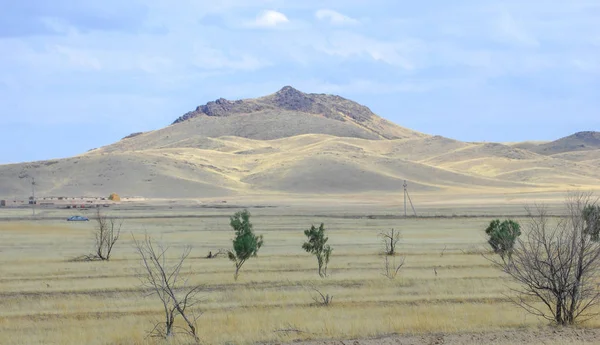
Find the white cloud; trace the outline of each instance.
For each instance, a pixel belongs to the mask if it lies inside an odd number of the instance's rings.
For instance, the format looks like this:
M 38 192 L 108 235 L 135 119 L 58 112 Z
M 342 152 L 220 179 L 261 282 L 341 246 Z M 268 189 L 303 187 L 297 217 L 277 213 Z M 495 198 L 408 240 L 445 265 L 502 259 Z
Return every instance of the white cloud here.
M 359 23 L 359 21 L 355 19 L 349 17 L 333 10 L 327 9 L 321 9 L 315 12 L 315 17 L 322 21 L 327 21 L 333 25 L 354 25 Z
M 272 10 L 268 10 L 261 12 L 251 24 L 251 26 L 260 27 L 275 27 L 282 24 L 289 23 L 289 20 L 286 15 L 280 12 Z
M 356 56 L 367 56 L 374 60 L 382 62 L 391 65 L 400 67 L 406 70 L 412 70 L 416 69 L 416 64 L 412 56 L 421 49 L 421 42 L 417 40 L 401 40 L 394 42 L 381 41 L 361 35 L 344 32 L 336 32 L 330 36 L 328 41 L 315 46 L 316 49 L 329 55 L 338 56 L 345 58 Z

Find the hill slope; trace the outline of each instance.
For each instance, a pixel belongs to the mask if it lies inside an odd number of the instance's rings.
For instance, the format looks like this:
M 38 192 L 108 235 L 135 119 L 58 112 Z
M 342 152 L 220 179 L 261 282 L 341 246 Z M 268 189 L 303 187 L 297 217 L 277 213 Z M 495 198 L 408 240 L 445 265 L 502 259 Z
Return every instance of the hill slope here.
M 549 143 L 532 144 L 523 149 L 518 146 L 489 143 L 468 143 L 437 136 L 430 136 L 398 126 L 375 115 L 368 108 L 338 96 L 303 93 L 290 87 L 285 87 L 274 94 L 254 99 L 231 101 L 220 99 L 202 106 L 178 119 L 168 127 L 144 133 L 134 133 L 113 144 L 67 159 L 0 166 L 0 198 L 27 197 L 31 191 L 30 177 L 36 177 L 38 196 L 105 196 L 113 192 L 126 196 L 142 196 L 152 198 L 194 198 L 227 196 L 236 194 L 375 193 L 402 192 L 404 180 L 408 180 L 414 192 L 445 191 L 456 193 L 465 190 L 487 191 L 564 190 L 576 187 L 600 187 L 599 153 L 598 132 L 584 132 Z
M 485 191 L 500 190 L 564 189 L 571 185 L 600 186 L 600 178 L 596 165 L 572 162 L 540 155 L 498 144 L 468 144 L 441 137 L 388 140 L 372 140 L 338 137 L 320 134 L 310 134 L 272 140 L 255 140 L 237 137 L 197 138 L 195 142 L 204 148 L 176 147 L 106 153 L 100 150 L 64 160 L 7 165 L 0 167 L 0 196 L 28 195 L 30 188 L 28 176 L 36 176 L 38 195 L 107 195 L 112 192 L 132 196 L 175 198 L 221 197 L 236 194 L 255 194 L 268 193 L 287 194 L 401 192 L 404 180 L 408 180 L 414 192 L 476 190 Z
M 318 94 L 307 94 L 287 86 L 273 94 L 259 98 L 233 101 L 222 99 L 197 107 L 195 111 L 186 114 L 180 117 L 170 126 L 157 130 L 144 133 L 135 133 L 114 144 L 101 148 L 101 152 L 116 152 L 178 147 L 199 148 L 218 148 L 211 145 L 216 143 L 210 138 L 229 136 L 260 140 L 268 140 L 284 138 L 307 134 L 323 134 L 344 137 L 378 140 L 414 138 L 424 138 L 428 135 L 398 126 L 374 114 L 366 107 L 338 96 Z
M 540 154 L 549 155 L 575 151 L 582 151 L 600 149 L 600 132 L 586 131 L 584 132 L 579 132 L 563 138 L 547 143 L 542 144 L 528 148 L 532 151 Z

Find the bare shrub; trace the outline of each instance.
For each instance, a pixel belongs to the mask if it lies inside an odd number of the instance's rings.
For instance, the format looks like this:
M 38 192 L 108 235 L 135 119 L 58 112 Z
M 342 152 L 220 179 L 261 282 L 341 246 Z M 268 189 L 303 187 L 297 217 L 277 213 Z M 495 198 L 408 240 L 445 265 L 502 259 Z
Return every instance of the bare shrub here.
M 207 259 L 211 259 L 221 257 L 221 256 L 226 258 L 228 257 L 228 253 L 229 251 L 225 249 L 219 249 L 214 255 L 212 251 L 209 251 L 209 253 L 206 257 Z
M 93 219 L 96 223 L 93 233 L 94 240 L 93 253 L 76 257 L 69 260 L 74 262 L 87 261 L 109 261 L 112 253 L 113 247 L 119 239 L 122 226 L 124 221 L 118 218 L 108 217 L 101 212 L 99 208 L 97 208 L 96 213 Z
M 549 217 L 548 211 L 541 205 L 532 210 L 528 208 L 529 227 L 524 240 L 519 238 L 510 257 L 489 259 L 519 285 L 512 290 L 516 295 L 512 301 L 530 313 L 544 318 L 560 325 L 570 325 L 580 321 L 585 321 L 597 315 L 594 309 L 600 299 L 599 285 L 600 267 L 600 245 L 587 230 L 583 212 L 588 206 L 597 204 L 590 193 L 569 193 L 565 203 L 567 214 L 554 225 Z
M 197 296 L 201 287 L 197 285 L 188 285 L 189 277 L 185 277 L 180 273 L 184 262 L 190 253 L 191 247 L 186 247 L 179 257 L 171 263 L 168 262 L 166 255 L 168 248 L 161 244 L 155 245 L 147 234 L 143 242 L 138 242 L 134 236 L 133 240 L 137 251 L 142 260 L 143 272 L 140 276 L 143 287 L 151 291 L 150 295 L 156 295 L 161 301 L 164 314 L 164 321 L 157 322 L 153 329 L 149 332 L 149 336 L 160 337 L 168 339 L 174 335 L 178 328 L 198 342 L 199 338 L 197 334 L 197 321 L 201 314 L 196 312 L 194 308 L 199 302 Z M 175 326 L 176 316 L 181 316 L 188 328 L 182 328 Z
M 387 232 L 383 232 L 379 234 L 381 237 L 385 247 L 385 251 L 386 255 L 394 255 L 395 253 L 396 246 L 400 239 L 400 231 L 396 231 L 392 228 L 391 230 Z
M 405 261 L 405 257 L 401 257 L 398 263 L 396 260 L 396 256 L 393 256 L 391 260 L 390 261 L 390 256 L 386 255 L 384 261 L 384 265 L 382 274 L 386 277 L 391 280 L 395 279 L 399 271 L 403 266 Z
M 312 296 L 313 300 L 317 305 L 324 306 L 329 306 L 331 303 L 333 299 L 333 295 L 325 294 L 320 291 L 316 286 L 310 284 L 309 288 L 313 291 L 317 293 L 317 294 Z
M 384 264 L 382 274 L 386 277 L 391 280 L 395 278 L 399 271 L 403 267 L 405 260 L 405 256 L 401 256 L 398 261 L 396 256 L 397 252 L 396 250 L 399 240 L 400 242 L 401 235 L 400 231 L 397 231 L 392 228 L 390 231 L 386 232 L 379 233 L 379 235 L 382 239 L 382 243 L 384 248 L 385 253 Z
M 114 246 L 119 238 L 123 220 L 110 217 L 108 217 L 101 212 L 98 207 L 96 210 L 96 215 L 94 219 L 96 222 L 96 227 L 94 235 L 95 237 L 95 257 L 101 260 L 107 261 L 109 260 Z

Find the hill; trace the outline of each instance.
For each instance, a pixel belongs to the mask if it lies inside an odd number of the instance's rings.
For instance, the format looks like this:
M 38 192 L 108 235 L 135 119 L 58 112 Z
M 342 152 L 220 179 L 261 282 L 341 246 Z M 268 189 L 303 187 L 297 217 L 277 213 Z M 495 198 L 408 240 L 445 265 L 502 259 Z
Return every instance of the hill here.
M 66 159 L 6 165 L 0 166 L 0 198 L 25 197 L 30 194 L 30 177 L 36 177 L 38 196 L 105 196 L 113 192 L 126 196 L 141 196 L 149 198 L 196 198 L 238 195 L 264 195 L 402 193 L 404 180 L 408 180 L 414 192 L 441 192 L 458 193 L 467 190 L 479 193 L 508 191 L 565 190 L 575 187 L 600 188 L 600 150 L 593 150 L 597 133 L 578 134 L 552 142 L 528 145 L 527 149 L 496 143 L 467 143 L 439 136 L 431 136 L 398 126 L 372 113 L 368 108 L 338 96 L 303 93 L 290 87 L 285 87 L 274 94 L 254 99 L 231 101 L 221 99 L 196 108 L 164 128 L 149 132 L 132 134 L 113 144 Z M 538 147 L 544 154 L 534 152 Z M 576 150 L 557 153 L 566 149 Z
M 534 152 L 545 155 L 553 155 L 568 152 L 593 150 L 600 149 L 600 132 L 588 131 L 584 131 L 573 134 L 548 143 L 545 143 L 531 147 L 528 149 Z
M 368 139 L 395 139 L 425 136 L 422 134 L 396 125 L 376 115 L 367 107 L 339 96 L 323 94 L 304 93 L 288 85 L 275 93 L 261 98 L 230 101 L 222 98 L 198 107 L 193 111 L 187 113 L 175 120 L 173 124 L 185 123 L 193 119 L 205 120 L 209 118 L 217 118 L 226 123 L 226 127 L 220 126 L 221 131 L 214 136 L 229 135 L 234 135 L 255 139 L 272 139 L 310 133 L 330 134 L 338 136 L 357 137 Z M 226 133 L 230 126 L 237 128 L 243 128 L 257 119 L 268 122 L 271 127 L 267 127 L 244 131 L 240 133 Z M 225 122 L 228 117 L 233 117 L 236 119 Z M 331 130 L 322 125 L 334 126 Z M 253 119 L 247 122 L 243 119 L 249 117 Z M 197 128 L 199 123 L 195 121 Z
M 600 178 L 591 164 L 575 163 L 497 144 L 469 144 L 437 136 L 424 138 L 387 140 L 371 140 L 314 134 L 271 140 L 257 140 L 235 137 L 205 138 L 196 142 L 200 147 L 171 147 L 131 151 L 111 152 L 96 151 L 68 159 L 0 166 L 0 196 L 28 195 L 30 188 L 28 176 L 36 176 L 38 194 L 51 196 L 108 195 L 111 191 L 123 195 L 156 198 L 187 198 L 220 197 L 241 194 L 314 194 L 401 193 L 404 180 L 408 180 L 414 192 L 458 192 L 465 190 L 486 192 L 511 190 L 558 189 L 573 185 L 600 186 Z
M 134 133 L 111 145 L 101 148 L 101 152 L 115 152 L 180 147 L 227 150 L 227 148 L 213 145 L 220 145 L 211 138 L 218 138 L 227 136 L 259 140 L 270 140 L 308 134 L 322 134 L 343 137 L 379 140 L 414 138 L 423 138 L 427 135 L 394 124 L 374 114 L 366 107 L 338 96 L 318 94 L 307 94 L 287 86 L 273 94 L 255 99 L 231 101 L 220 99 L 197 107 L 195 111 L 187 113 L 175 120 L 172 125 L 161 129 L 144 133 Z

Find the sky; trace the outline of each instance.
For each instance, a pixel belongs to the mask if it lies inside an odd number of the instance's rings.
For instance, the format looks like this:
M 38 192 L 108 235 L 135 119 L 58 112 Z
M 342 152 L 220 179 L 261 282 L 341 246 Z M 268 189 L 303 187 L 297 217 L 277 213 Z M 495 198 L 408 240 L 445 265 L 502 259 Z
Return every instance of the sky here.
M 222 97 L 231 100 L 264 96 L 290 85 L 304 92 L 336 94 L 364 104 L 377 114 L 406 128 L 465 141 L 496 141 L 553 140 L 579 131 L 600 129 L 600 0 L 511 0 L 501 1 L 455 0 L 406 1 L 402 0 L 286 0 L 176 0 L 71 0 L 0 0 L 0 164 L 67 157 L 114 142 L 133 132 L 161 129 L 197 106 Z

